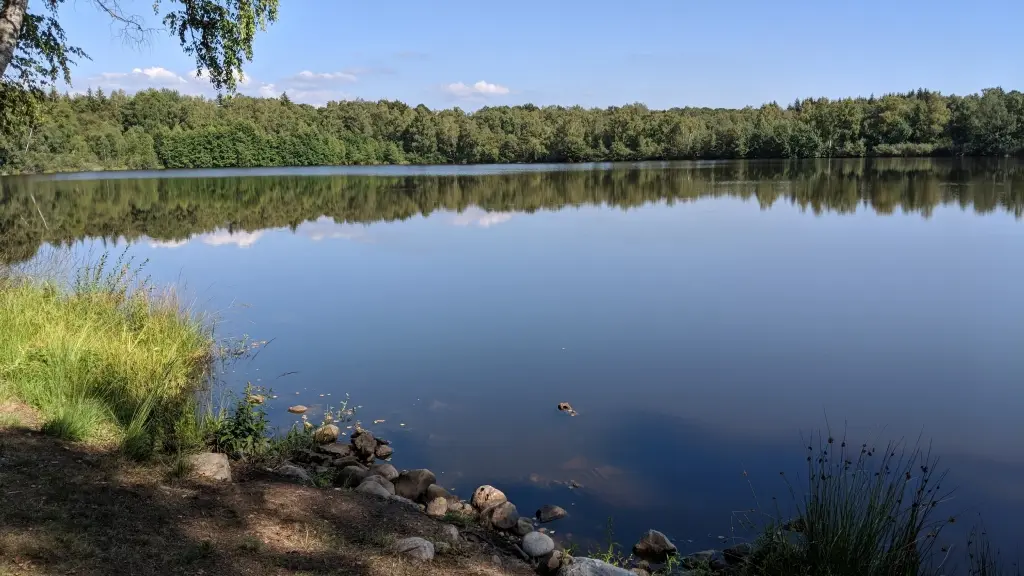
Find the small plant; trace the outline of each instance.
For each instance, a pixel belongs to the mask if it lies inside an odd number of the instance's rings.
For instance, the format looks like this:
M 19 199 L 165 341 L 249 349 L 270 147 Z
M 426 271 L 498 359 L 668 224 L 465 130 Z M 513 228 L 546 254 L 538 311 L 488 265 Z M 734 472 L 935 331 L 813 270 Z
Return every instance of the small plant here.
M 215 448 L 219 451 L 242 458 L 264 455 L 271 444 L 268 434 L 269 423 L 263 404 L 252 401 L 255 396 L 270 396 L 270 391 L 261 387 L 255 387 L 248 382 L 242 397 L 237 400 L 233 409 L 219 424 L 215 432 Z
M 613 522 L 613 517 L 608 517 L 605 530 L 605 547 L 589 554 L 591 557 L 613 565 L 625 568 L 629 565 L 630 556 L 624 556 L 621 551 L 621 546 L 615 540 Z
M 195 469 L 192 461 L 187 454 L 179 453 L 174 456 L 171 462 L 168 472 L 168 476 L 173 479 L 183 479 L 189 477 Z
M 454 525 L 460 528 L 466 528 L 471 526 L 475 523 L 473 517 L 460 512 L 448 511 L 443 517 L 442 521 L 446 523 Z
M 258 538 L 251 535 L 246 535 L 239 544 L 239 549 L 241 550 L 258 553 L 263 549 L 264 543 Z
M 98 403 L 87 399 L 77 399 L 56 407 L 51 417 L 44 422 L 41 429 L 43 433 L 66 441 L 81 441 L 93 436 L 102 425 L 105 419 L 104 410 Z
M 318 488 L 327 488 L 333 486 L 336 475 L 336 470 L 332 468 L 327 470 L 313 473 L 311 477 L 313 485 Z

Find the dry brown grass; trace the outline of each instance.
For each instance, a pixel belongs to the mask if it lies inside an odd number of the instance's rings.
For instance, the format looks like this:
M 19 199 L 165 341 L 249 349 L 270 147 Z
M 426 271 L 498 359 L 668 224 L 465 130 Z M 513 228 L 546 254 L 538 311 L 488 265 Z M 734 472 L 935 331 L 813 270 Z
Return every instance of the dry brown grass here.
M 0 574 L 32 576 L 63 574 L 94 575 L 165 574 L 215 574 L 219 576 L 325 574 L 361 576 L 410 576 L 532 574 L 527 566 L 484 543 L 463 541 L 452 551 L 425 565 L 393 555 L 388 546 L 400 537 L 415 536 L 442 541 L 441 524 L 410 508 L 348 491 L 321 490 L 254 476 L 233 484 L 215 485 L 189 480 L 168 480 L 166 465 L 140 465 L 98 448 L 56 440 L 38 433 L 38 423 L 24 406 L 3 405 L 0 414 L 24 412 L 25 425 L 0 427 Z M 495 566 L 490 557 L 502 553 L 502 567 Z

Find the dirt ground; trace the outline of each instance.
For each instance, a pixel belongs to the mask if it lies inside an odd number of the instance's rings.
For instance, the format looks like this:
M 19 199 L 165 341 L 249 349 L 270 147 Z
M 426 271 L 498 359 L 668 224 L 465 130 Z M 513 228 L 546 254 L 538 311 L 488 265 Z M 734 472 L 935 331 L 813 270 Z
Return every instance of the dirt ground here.
M 349 491 L 307 487 L 268 477 L 218 485 L 170 478 L 167 466 L 132 464 L 109 452 L 52 439 L 38 432 L 38 423 L 26 406 L 0 403 L 0 575 L 133 575 L 178 574 L 218 576 L 328 574 L 360 576 L 435 575 L 532 575 L 531 569 L 484 535 L 466 531 L 450 553 L 437 555 L 431 563 L 419 563 L 400 558 L 388 549 L 395 540 L 412 535 L 440 541 L 442 524 L 405 505 Z

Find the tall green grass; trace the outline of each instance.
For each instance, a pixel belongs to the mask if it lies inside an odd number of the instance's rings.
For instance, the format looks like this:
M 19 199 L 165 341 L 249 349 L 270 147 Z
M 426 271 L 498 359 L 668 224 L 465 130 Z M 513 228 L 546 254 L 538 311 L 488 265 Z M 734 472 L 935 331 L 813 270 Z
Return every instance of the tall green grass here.
M 140 277 L 141 268 L 121 258 L 112 263 L 104 255 L 96 263 L 80 268 L 70 281 L 13 273 L 0 274 L 0 396 L 11 395 L 37 407 L 44 419 L 44 431 L 66 439 L 119 444 L 130 457 L 145 458 L 155 450 L 183 448 L 180 444 L 197 442 L 196 391 L 207 383 L 214 350 L 211 324 L 202 317 L 181 307 L 172 290 L 156 290 Z

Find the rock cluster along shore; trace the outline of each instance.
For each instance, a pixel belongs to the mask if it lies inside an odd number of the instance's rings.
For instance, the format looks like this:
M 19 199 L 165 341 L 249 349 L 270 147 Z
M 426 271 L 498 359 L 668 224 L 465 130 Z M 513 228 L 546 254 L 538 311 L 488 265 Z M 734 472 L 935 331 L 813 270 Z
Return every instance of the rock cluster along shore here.
M 530 517 L 521 516 L 517 508 L 501 490 L 489 485 L 479 486 L 467 503 L 437 484 L 434 472 L 424 469 L 398 471 L 388 460 L 393 453 L 390 443 L 357 425 L 348 444 L 339 444 L 333 430 L 318 429 L 313 433 L 316 440 L 331 438 L 314 449 L 301 450 L 293 455 L 294 462 L 286 462 L 275 470 L 279 475 L 308 483 L 312 473 L 333 472 L 334 485 L 413 507 L 436 519 L 456 514 L 494 532 L 541 576 L 635 576 L 648 574 L 654 565 L 660 565 L 679 554 L 677 548 L 662 532 L 650 530 L 632 547 L 636 562 L 627 569 L 590 558 L 572 557 L 542 529 L 538 530 L 536 525 L 556 521 L 568 515 L 562 507 L 544 505 Z M 701 568 L 723 573 L 748 560 L 752 551 L 750 545 L 744 544 L 723 550 L 710 550 L 677 558 L 682 570 L 673 574 L 688 574 L 690 570 Z M 442 529 L 448 542 L 435 542 L 417 537 L 401 539 L 394 544 L 394 551 L 414 560 L 427 561 L 459 541 L 460 535 L 456 526 L 448 524 Z M 213 454 L 196 458 L 212 476 L 223 477 L 226 459 Z

